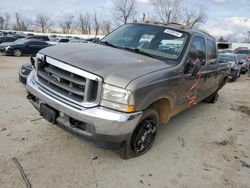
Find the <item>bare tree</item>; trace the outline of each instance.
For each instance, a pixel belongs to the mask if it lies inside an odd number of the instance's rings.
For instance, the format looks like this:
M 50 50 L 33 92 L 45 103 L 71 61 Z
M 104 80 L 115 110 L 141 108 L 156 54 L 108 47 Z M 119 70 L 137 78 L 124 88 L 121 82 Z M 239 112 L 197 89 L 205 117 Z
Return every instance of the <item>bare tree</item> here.
M 15 30 L 22 31 L 27 31 L 29 30 L 31 25 L 32 25 L 32 21 L 29 19 L 22 17 L 19 13 L 15 13 L 15 16 L 16 22 L 13 26 L 14 31 Z
M 59 21 L 59 25 L 61 28 L 64 34 L 72 34 L 75 30 L 77 27 L 77 22 L 75 20 L 73 15 L 66 15 L 64 19 Z
M 207 17 L 207 12 L 205 8 L 201 6 L 197 8 L 197 6 L 195 7 L 196 6 L 191 7 L 190 5 L 186 5 L 184 1 L 182 0 L 150 0 L 150 1 L 154 8 L 157 15 L 160 19 L 162 22 L 167 23 L 174 22 L 178 23 L 182 23 L 188 26 L 193 27 L 205 22 Z
M 103 21 L 102 26 L 102 30 L 105 35 L 109 34 L 111 31 L 111 21 Z
M 185 24 L 185 25 L 193 27 L 199 25 L 197 24 L 204 23 L 206 21 L 207 15 L 207 11 L 204 7 L 200 6 L 199 8 L 195 9 L 189 6 L 186 6 L 183 11 L 180 11 L 185 15 L 181 16 L 183 17 L 183 21 Z
M 124 24 L 125 24 L 132 18 L 136 15 L 136 1 L 134 0 L 113 0 L 114 8 L 115 12 L 114 14 L 115 18 L 122 22 Z
M 161 21 L 165 23 L 174 22 L 178 22 L 178 20 L 180 17 L 180 13 L 181 5 L 183 1 L 184 0 L 150 0 L 150 1 L 153 6 L 155 10 L 155 12 Z
M 6 13 L 2 16 L 1 14 L 0 19 L 0 29 L 8 29 L 9 27 L 9 25 L 10 17 L 8 13 Z
M 4 26 L 5 20 L 3 16 L 0 16 L 0 29 L 4 29 Z
M 100 26 L 100 22 L 98 18 L 97 13 L 98 12 L 94 11 L 93 16 L 93 28 L 95 31 L 95 36 L 97 36 L 99 32 Z
M 38 14 L 35 21 L 35 25 L 39 27 L 42 32 L 43 33 L 52 26 L 52 21 L 51 23 L 50 18 L 44 15 L 39 14 L 39 16 Z
M 81 12 L 79 15 L 79 19 L 78 17 L 79 21 L 79 26 L 82 33 L 83 34 L 91 34 L 91 16 L 89 12 L 87 12 L 83 15 Z

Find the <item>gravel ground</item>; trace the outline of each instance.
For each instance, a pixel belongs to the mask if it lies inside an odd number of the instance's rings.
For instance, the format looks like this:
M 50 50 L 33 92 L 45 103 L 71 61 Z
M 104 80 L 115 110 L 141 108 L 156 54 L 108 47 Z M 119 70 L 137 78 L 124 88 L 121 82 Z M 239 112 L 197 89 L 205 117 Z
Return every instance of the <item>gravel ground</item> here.
M 0 130 L 0 188 L 21 188 L 26 187 L 17 167 L 12 159 L 17 158 L 24 170 L 33 188 L 56 187 L 64 188 L 83 187 L 90 188 L 94 187 L 109 188 L 113 187 L 128 188 L 152 187 L 157 188 L 170 188 L 174 187 L 183 188 L 209 187 L 216 188 L 241 188 L 250 187 L 250 84 L 250 80 L 245 74 L 234 83 L 229 83 L 219 92 L 220 96 L 216 104 L 209 104 L 201 103 L 173 118 L 167 125 L 162 127 L 151 150 L 143 156 L 125 161 L 111 151 L 100 149 L 90 145 L 70 135 L 56 126 L 51 124 L 40 118 L 38 113 L 26 99 L 26 89 L 18 80 L 18 70 L 21 64 L 27 61 L 29 57 L 8 57 L 0 55 L 0 113 L 1 117 Z

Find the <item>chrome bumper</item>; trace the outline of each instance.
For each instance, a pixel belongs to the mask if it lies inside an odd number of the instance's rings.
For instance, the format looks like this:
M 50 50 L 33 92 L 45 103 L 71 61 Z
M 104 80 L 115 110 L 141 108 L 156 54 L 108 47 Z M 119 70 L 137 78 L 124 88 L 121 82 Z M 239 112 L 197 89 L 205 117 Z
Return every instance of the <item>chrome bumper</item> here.
M 142 115 L 142 112 L 128 113 L 124 113 L 102 107 L 86 108 L 78 109 L 67 104 L 62 101 L 56 99 L 48 93 L 40 89 L 40 86 L 36 83 L 34 71 L 32 71 L 28 77 L 26 86 L 27 92 L 35 97 L 35 100 L 28 99 L 39 112 L 41 102 L 44 103 L 58 111 L 59 111 L 59 115 L 56 121 L 59 126 L 78 137 L 83 138 L 92 143 L 96 145 L 101 147 L 110 149 L 120 145 L 122 143 L 129 140 L 133 131 L 134 130 Z M 79 129 L 71 125 L 69 119 L 73 118 L 79 121 L 86 123 L 86 130 Z

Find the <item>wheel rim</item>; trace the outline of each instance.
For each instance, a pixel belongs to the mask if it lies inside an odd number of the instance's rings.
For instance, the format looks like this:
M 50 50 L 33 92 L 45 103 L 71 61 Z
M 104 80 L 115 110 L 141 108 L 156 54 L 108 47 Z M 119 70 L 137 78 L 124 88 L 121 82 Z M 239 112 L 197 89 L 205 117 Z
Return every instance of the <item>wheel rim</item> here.
M 140 127 L 136 133 L 136 135 L 135 135 L 132 143 L 133 149 L 137 154 L 142 153 L 148 150 L 152 146 L 156 133 L 156 122 L 153 120 L 145 120 L 138 126 Z
M 16 56 L 20 56 L 21 55 L 21 51 L 19 50 L 14 50 L 14 55 Z

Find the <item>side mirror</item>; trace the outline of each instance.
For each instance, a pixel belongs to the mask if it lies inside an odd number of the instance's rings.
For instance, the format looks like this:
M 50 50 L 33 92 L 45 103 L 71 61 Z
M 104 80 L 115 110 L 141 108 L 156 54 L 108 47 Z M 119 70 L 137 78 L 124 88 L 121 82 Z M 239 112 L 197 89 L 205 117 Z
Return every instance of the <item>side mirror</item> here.
M 201 64 L 199 60 L 195 60 L 193 61 L 190 59 L 188 59 L 185 64 L 184 69 L 184 74 L 189 74 L 187 73 L 191 72 L 191 75 L 194 77 L 196 77 L 198 73 L 201 68 Z
M 192 64 L 192 61 L 190 59 L 186 61 L 184 68 L 184 74 L 188 74 Z

